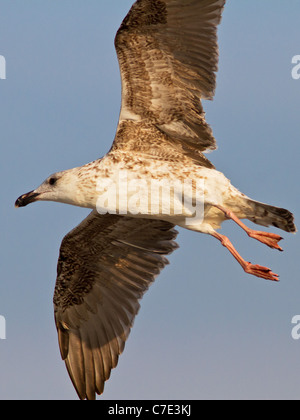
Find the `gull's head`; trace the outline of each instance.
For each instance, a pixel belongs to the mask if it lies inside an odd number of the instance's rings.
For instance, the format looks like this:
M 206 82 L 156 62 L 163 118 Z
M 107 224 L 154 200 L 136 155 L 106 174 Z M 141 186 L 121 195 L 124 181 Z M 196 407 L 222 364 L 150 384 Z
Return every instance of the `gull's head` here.
M 53 174 L 46 179 L 38 188 L 28 193 L 24 194 L 17 199 L 15 205 L 16 208 L 28 206 L 27 205 L 37 201 L 55 201 L 70 204 L 76 204 L 74 201 L 75 194 L 78 181 L 78 178 L 75 171 L 70 170 L 68 171 L 58 172 Z

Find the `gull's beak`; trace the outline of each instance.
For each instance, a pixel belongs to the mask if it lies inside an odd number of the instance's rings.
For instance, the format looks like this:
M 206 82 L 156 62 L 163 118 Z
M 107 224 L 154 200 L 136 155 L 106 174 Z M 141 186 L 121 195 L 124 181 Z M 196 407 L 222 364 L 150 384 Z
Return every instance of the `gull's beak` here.
M 27 205 L 34 202 L 38 200 L 38 196 L 41 194 L 34 192 L 36 191 L 32 191 L 19 197 L 16 202 L 15 205 L 16 208 L 28 206 Z

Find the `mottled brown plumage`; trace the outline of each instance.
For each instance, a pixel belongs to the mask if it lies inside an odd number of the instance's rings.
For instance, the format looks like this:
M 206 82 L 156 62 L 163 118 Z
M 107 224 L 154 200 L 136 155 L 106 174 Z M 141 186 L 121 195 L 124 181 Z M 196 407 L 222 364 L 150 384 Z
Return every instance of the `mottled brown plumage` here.
M 135 3 L 120 28 L 116 36 L 115 43 L 119 61 L 122 80 L 122 106 L 120 118 L 120 123 L 124 120 L 145 121 L 150 122 L 170 137 L 176 147 L 176 139 L 180 141 L 183 148 L 190 155 L 193 151 L 198 158 L 199 152 L 216 149 L 216 143 L 211 129 L 205 120 L 205 115 L 200 99 L 212 99 L 214 95 L 218 65 L 217 26 L 220 22 L 225 0 L 187 0 L 183 1 L 177 0 L 142 0 Z
M 55 318 L 58 334 L 61 354 L 66 363 L 67 369 L 80 398 L 94 399 L 96 392 L 102 394 L 104 387 L 104 382 L 109 378 L 111 369 L 115 367 L 140 306 L 139 302 L 155 278 L 169 261 L 164 257 L 178 247 L 174 241 L 177 235 L 173 225 L 164 221 L 144 219 L 136 219 L 113 215 L 100 215 L 95 211 L 76 228 L 65 237 L 62 243 L 58 265 L 58 274 L 54 297 Z
M 230 219 L 236 223 L 251 237 L 274 249 L 282 250 L 278 243 L 282 238 L 276 234 L 251 230 L 239 220 L 246 219 L 263 226 L 273 225 L 287 232 L 295 232 L 294 217 L 289 211 L 255 201 L 238 191 L 222 173 L 202 154 L 217 147 L 210 127 L 206 122 L 201 99 L 213 99 L 218 61 L 217 27 L 220 22 L 225 0 L 137 0 L 119 28 L 115 41 L 122 79 L 122 103 L 118 128 L 111 150 L 102 158 L 81 167 L 53 174 L 37 189 L 20 197 L 15 204 L 21 207 L 38 200 L 55 201 L 93 209 L 92 213 L 76 228 L 65 237 L 61 245 L 54 299 L 55 318 L 61 354 L 80 399 L 92 399 L 103 392 L 104 385 L 122 352 L 139 307 L 139 301 L 155 278 L 168 262 L 165 257 L 177 247 L 175 225 L 214 236 L 227 248 L 247 273 L 269 280 L 277 281 L 279 277 L 268 268 L 245 261 L 227 238 L 216 231 L 224 220 Z M 149 184 L 166 180 L 172 187 L 169 191 L 155 197 L 156 212 L 149 203 Z M 108 205 L 99 203 L 100 190 L 108 181 L 119 190 L 107 196 Z M 125 174 L 127 180 L 145 188 L 137 199 L 132 191 L 122 181 L 120 174 Z M 201 217 L 190 224 L 191 206 L 194 201 L 201 210 Z M 133 197 L 139 204 L 141 211 L 131 211 L 128 200 Z M 185 195 L 181 194 L 185 181 L 191 181 L 190 188 Z M 166 213 L 163 199 L 174 199 Z M 110 213 L 101 215 L 103 209 Z

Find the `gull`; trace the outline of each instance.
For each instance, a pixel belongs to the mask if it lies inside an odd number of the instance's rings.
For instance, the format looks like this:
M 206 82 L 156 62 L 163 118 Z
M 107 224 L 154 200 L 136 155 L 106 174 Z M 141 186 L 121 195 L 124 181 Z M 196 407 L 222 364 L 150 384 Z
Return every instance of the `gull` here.
M 54 311 L 60 351 L 70 377 L 80 399 L 93 399 L 104 391 L 104 384 L 117 364 L 140 306 L 139 302 L 155 278 L 168 263 L 166 257 L 177 248 L 175 226 L 211 235 L 220 241 L 239 263 L 245 272 L 267 280 L 278 281 L 278 275 L 266 267 L 250 263 L 242 257 L 227 237 L 217 232 L 223 221 L 232 220 L 251 237 L 280 252 L 281 235 L 251 229 L 240 220 L 245 219 L 266 227 L 273 226 L 287 232 L 296 232 L 293 215 L 290 211 L 253 200 L 235 188 L 225 176 L 217 170 L 204 154 L 217 148 L 211 127 L 206 123 L 202 99 L 212 99 L 215 92 L 219 53 L 217 39 L 217 32 L 226 0 L 137 0 L 117 31 L 115 45 L 120 67 L 122 86 L 122 100 L 117 132 L 110 151 L 102 158 L 83 166 L 56 173 L 50 176 L 36 189 L 18 198 L 15 207 L 22 207 L 37 201 L 54 201 L 92 209 L 91 213 L 81 224 L 66 235 L 61 244 L 54 297 Z M 149 183 L 169 181 L 168 193 L 162 187 L 154 198 L 155 212 L 150 201 Z M 202 208 L 201 217 L 192 219 L 193 209 L 198 206 Z M 178 203 L 183 205 L 178 212 Z

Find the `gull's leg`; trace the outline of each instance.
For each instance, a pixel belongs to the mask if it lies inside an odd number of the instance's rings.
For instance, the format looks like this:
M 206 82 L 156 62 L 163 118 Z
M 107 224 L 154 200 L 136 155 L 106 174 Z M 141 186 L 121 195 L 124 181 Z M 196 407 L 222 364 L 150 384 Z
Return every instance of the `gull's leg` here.
M 283 239 L 282 237 L 276 234 L 267 232 L 259 231 L 254 230 L 248 227 L 243 223 L 241 221 L 232 211 L 221 206 L 215 206 L 224 213 L 226 217 L 232 220 L 236 223 L 247 233 L 249 237 L 253 238 L 272 248 L 277 249 L 280 251 L 284 251 L 283 250 L 278 244 L 279 241 Z
M 227 237 L 216 232 L 210 234 L 218 239 L 229 251 L 239 263 L 241 265 L 245 272 L 267 280 L 278 281 L 279 276 L 271 271 L 271 269 L 258 265 L 251 264 L 243 259 Z

